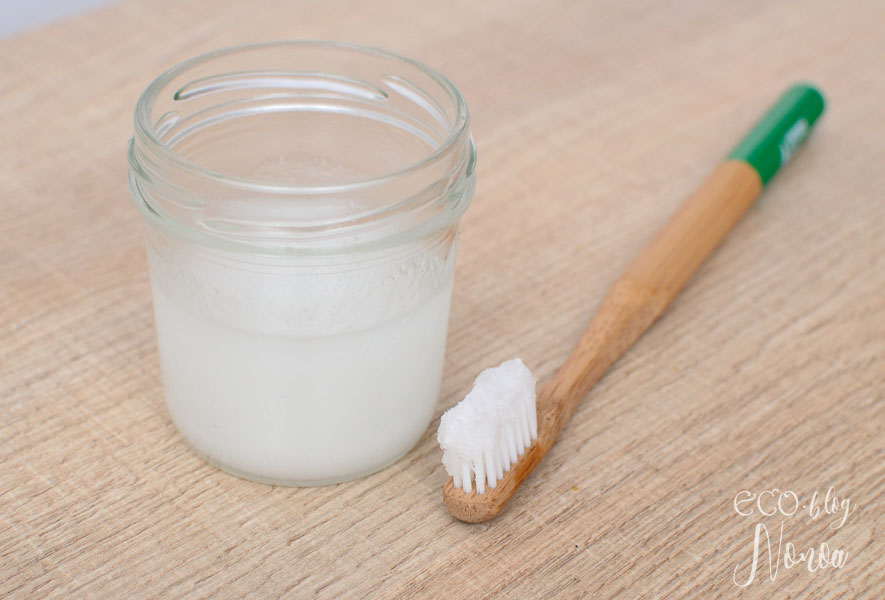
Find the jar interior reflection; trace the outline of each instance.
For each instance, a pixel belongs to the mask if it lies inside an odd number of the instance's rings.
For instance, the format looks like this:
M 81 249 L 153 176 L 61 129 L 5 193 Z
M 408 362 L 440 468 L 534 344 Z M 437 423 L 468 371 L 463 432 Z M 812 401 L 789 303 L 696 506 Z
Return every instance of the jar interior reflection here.
M 467 129 L 467 112 L 461 96 L 446 79 L 418 64 L 386 52 L 337 44 L 313 43 L 262 44 L 215 53 L 184 63 L 166 73 L 147 89 L 137 108 L 132 162 L 144 173 L 144 187 L 163 181 L 142 195 L 153 200 L 152 212 L 218 238 L 278 247 L 311 231 L 351 230 L 366 224 L 373 229 L 392 212 L 406 218 L 406 229 L 433 220 L 434 214 L 459 207 L 450 205 L 463 196 L 462 189 L 450 189 L 472 168 L 473 150 Z M 254 192 L 246 198 L 230 194 L 231 187 Z M 391 233 L 383 228 L 372 239 Z

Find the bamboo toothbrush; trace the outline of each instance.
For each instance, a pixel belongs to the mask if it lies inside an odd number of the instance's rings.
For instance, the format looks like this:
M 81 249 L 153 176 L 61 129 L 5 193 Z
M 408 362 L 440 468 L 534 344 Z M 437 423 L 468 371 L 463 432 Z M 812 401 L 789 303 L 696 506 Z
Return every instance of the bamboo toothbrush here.
M 479 523 L 495 516 L 553 444 L 578 403 L 605 372 L 663 312 L 701 264 L 739 220 L 777 170 L 790 159 L 824 109 L 823 96 L 810 85 L 793 85 L 700 185 L 611 287 L 574 350 L 537 396 L 537 434 L 531 431 L 534 419 L 520 406 L 517 424 L 509 423 L 506 436 L 488 427 L 505 427 L 500 423 L 484 423 L 478 428 L 476 420 L 462 419 L 446 424 L 454 446 L 446 451 L 447 471 L 457 474 L 444 485 L 443 498 L 447 510 L 459 520 Z M 523 441 L 514 445 L 512 431 Z M 489 412 L 476 414 L 498 414 L 493 406 Z

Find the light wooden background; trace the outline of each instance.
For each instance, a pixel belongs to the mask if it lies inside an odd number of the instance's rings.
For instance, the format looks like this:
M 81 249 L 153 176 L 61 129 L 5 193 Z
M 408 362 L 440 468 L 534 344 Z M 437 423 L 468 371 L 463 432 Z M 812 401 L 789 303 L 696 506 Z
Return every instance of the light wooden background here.
M 484 1 L 273 2 L 137 0 L 0 42 L 0 597 L 70 597 L 577 598 L 877 598 L 885 591 L 885 148 L 885 2 Z M 477 196 L 464 220 L 440 412 L 461 398 L 480 369 L 518 354 L 545 380 L 568 353 L 605 289 L 644 241 L 782 89 L 796 79 L 811 79 L 824 89 L 830 106 L 813 137 L 660 321 L 586 398 L 556 446 L 499 519 L 475 527 L 453 522 L 440 504 L 444 473 L 431 428 L 415 449 L 393 467 L 360 481 L 321 489 L 274 488 L 242 481 L 208 467 L 187 449 L 171 424 L 162 399 L 140 220 L 127 195 L 125 151 L 136 95 L 161 70 L 191 55 L 231 44 L 281 38 L 337 39 L 383 46 L 427 62 L 449 75 L 469 100 L 480 158 Z M 783 567 L 771 582 L 763 556 L 756 582 L 741 592 L 731 581 L 734 567 L 748 564 L 757 516 L 739 517 L 731 505 L 739 490 L 793 489 L 803 501 L 832 485 L 857 508 L 840 530 L 800 513 L 784 521 L 784 538 L 801 550 L 826 542 L 849 553 L 842 571 Z M 775 541 L 782 519 L 765 517 Z

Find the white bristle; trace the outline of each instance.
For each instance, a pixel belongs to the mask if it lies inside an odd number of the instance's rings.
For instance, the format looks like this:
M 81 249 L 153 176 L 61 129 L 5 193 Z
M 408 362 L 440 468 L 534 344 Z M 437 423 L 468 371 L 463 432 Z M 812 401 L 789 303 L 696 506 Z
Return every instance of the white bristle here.
M 484 370 L 477 377 L 473 388 L 464 400 L 444 413 L 441 419 L 437 439 L 443 451 L 443 463 L 446 470 L 453 478 L 454 485 L 470 493 L 475 480 L 477 492 L 482 494 L 487 486 L 492 489 L 537 436 L 537 423 L 535 389 L 536 380 L 519 358 L 504 362 L 497 367 Z
M 497 480 L 497 466 L 490 449 L 484 449 L 483 456 L 488 486 L 493 488 Z
M 470 467 L 468 463 L 464 462 L 461 465 L 461 470 L 462 488 L 467 492 L 471 492 L 471 486 Z

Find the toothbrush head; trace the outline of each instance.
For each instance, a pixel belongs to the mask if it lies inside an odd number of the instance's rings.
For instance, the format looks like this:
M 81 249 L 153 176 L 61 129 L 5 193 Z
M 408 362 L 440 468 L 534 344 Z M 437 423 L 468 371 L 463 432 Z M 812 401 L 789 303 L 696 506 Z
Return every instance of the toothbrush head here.
M 538 436 L 535 384 L 536 380 L 520 359 L 516 358 L 484 371 L 477 377 L 472 390 L 461 402 L 447 411 L 441 418 L 437 439 L 443 451 L 443 464 L 451 479 L 445 486 L 444 497 L 447 508 L 457 518 L 472 522 L 485 520 L 497 513 L 481 508 L 489 504 L 489 499 L 502 497 L 501 506 L 519 484 L 513 484 L 513 469 L 516 464 L 525 462 L 527 449 L 531 449 Z

